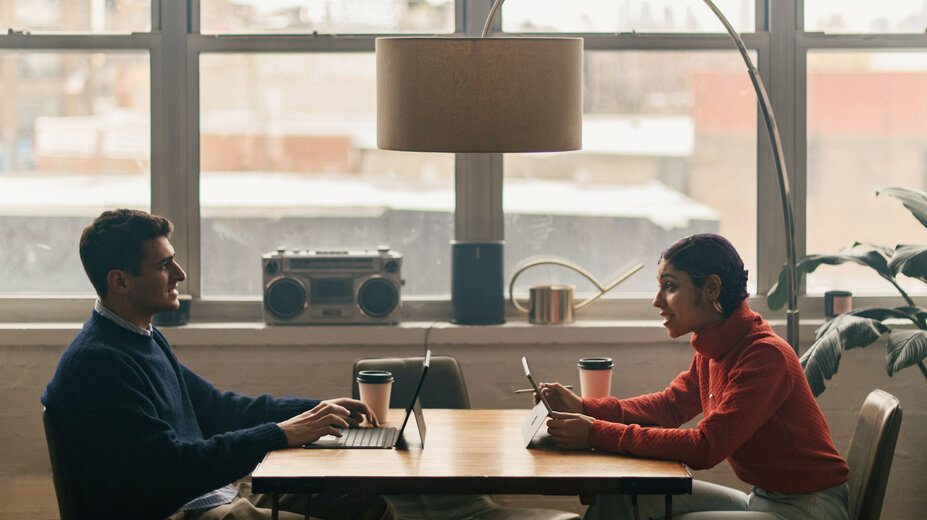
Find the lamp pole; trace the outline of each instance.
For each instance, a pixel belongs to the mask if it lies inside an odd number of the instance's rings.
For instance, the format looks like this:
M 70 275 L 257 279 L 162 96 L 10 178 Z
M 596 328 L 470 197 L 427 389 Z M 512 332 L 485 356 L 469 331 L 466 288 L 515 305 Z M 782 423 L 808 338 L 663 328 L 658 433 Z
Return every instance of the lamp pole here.
M 711 0 L 703 0 L 720 21 L 737 47 L 746 65 L 758 99 L 767 129 L 777 173 L 784 223 L 786 251 L 787 317 L 787 340 L 797 354 L 799 349 L 799 312 L 797 306 L 797 284 L 794 221 L 788 175 L 780 136 L 771 104 L 764 84 L 746 49 L 745 44 L 724 15 Z
M 764 83 L 750 57 L 743 41 L 717 6 L 710 0 L 702 0 L 716 16 L 722 24 L 742 56 L 755 90 L 769 137 L 778 179 L 780 196 L 784 221 L 786 251 L 787 315 L 787 340 L 797 354 L 799 347 L 799 314 L 797 306 L 797 284 L 794 221 L 789 182 L 781 140 L 773 111 Z M 495 0 L 484 25 L 482 36 L 487 37 L 504 0 Z

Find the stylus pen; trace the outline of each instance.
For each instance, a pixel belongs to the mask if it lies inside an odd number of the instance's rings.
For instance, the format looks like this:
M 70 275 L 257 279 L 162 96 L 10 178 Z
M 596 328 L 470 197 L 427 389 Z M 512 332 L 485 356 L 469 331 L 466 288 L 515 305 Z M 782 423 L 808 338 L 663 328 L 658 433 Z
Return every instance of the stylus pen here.
M 534 388 L 527 388 L 523 389 L 519 389 L 515 390 L 515 393 L 518 394 L 525 393 L 534 392 Z M 564 385 L 565 388 L 569 389 L 573 389 L 573 385 Z

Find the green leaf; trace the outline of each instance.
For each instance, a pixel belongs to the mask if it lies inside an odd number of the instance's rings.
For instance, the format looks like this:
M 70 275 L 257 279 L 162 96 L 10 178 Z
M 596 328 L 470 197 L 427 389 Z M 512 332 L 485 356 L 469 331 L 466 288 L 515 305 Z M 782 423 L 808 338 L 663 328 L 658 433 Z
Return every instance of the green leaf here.
M 816 397 L 826 389 L 824 381 L 830 379 L 837 371 L 842 351 L 867 346 L 876 341 L 883 333 L 888 332 L 889 328 L 877 320 L 861 317 L 848 313 L 840 315 L 826 323 L 816 332 L 817 339 L 801 357 L 800 361 L 812 391 Z
M 875 190 L 877 196 L 883 193 L 901 200 L 903 204 L 921 224 L 927 227 L 927 193 L 900 187 L 886 187 Z
M 896 276 L 900 273 L 910 277 L 915 278 L 927 283 L 927 247 L 920 245 L 899 245 L 896 248 L 888 264 L 892 273 Z
M 784 267 L 780 273 L 778 281 L 774 283 L 767 294 L 767 304 L 770 309 L 777 310 L 786 305 L 788 297 L 787 292 L 787 269 Z M 795 286 L 800 286 L 801 282 L 801 276 L 796 269 L 796 274 L 798 278 L 798 282 Z
M 902 369 L 915 364 L 927 358 L 927 331 L 919 330 L 893 330 L 889 336 L 888 341 L 886 365 L 886 369 L 889 376 L 891 376 Z
M 892 318 L 907 319 L 916 324 L 927 319 L 927 310 L 920 307 L 904 306 L 895 308 L 879 308 L 871 307 L 854 309 L 848 313 L 860 317 L 874 319 L 880 321 Z
M 821 265 L 837 265 L 845 263 L 855 263 L 872 268 L 881 276 L 890 282 L 894 284 L 894 276 L 888 265 L 889 259 L 894 251 L 881 245 L 856 243 L 836 254 L 822 254 L 805 256 L 797 262 L 796 268 L 797 286 L 801 284 L 803 275 L 813 272 Z M 787 270 L 785 266 L 780 273 L 778 282 L 773 285 L 767 295 L 767 303 L 770 309 L 776 310 L 784 306 L 787 302 Z

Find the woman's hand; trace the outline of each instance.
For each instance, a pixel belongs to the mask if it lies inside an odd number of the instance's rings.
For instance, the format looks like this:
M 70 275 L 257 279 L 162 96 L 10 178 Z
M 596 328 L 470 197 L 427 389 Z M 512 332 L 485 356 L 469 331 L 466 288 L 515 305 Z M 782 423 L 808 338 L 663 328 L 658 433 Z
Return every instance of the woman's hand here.
M 580 397 L 559 383 L 543 383 L 538 387 L 549 403 L 553 410 L 560 412 L 581 413 L 584 411 L 583 405 Z M 535 405 L 538 401 L 538 397 L 535 394 Z
M 560 412 L 555 414 L 547 423 L 549 435 L 555 444 L 559 447 L 567 449 L 582 450 L 587 450 L 591 448 L 589 440 L 589 433 L 592 425 L 595 420 L 594 418 L 577 413 L 564 413 Z

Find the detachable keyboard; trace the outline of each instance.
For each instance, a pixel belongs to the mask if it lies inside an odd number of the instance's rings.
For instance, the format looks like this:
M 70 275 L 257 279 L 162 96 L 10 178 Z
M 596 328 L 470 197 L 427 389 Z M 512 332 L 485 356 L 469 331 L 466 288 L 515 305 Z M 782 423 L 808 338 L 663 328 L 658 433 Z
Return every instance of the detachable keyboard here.
M 381 447 L 383 448 L 395 446 L 398 434 L 397 428 L 393 427 L 360 427 L 358 428 L 350 428 L 343 430 L 343 435 L 339 440 L 338 444 L 345 447 L 362 448 L 368 447 L 373 448 Z

